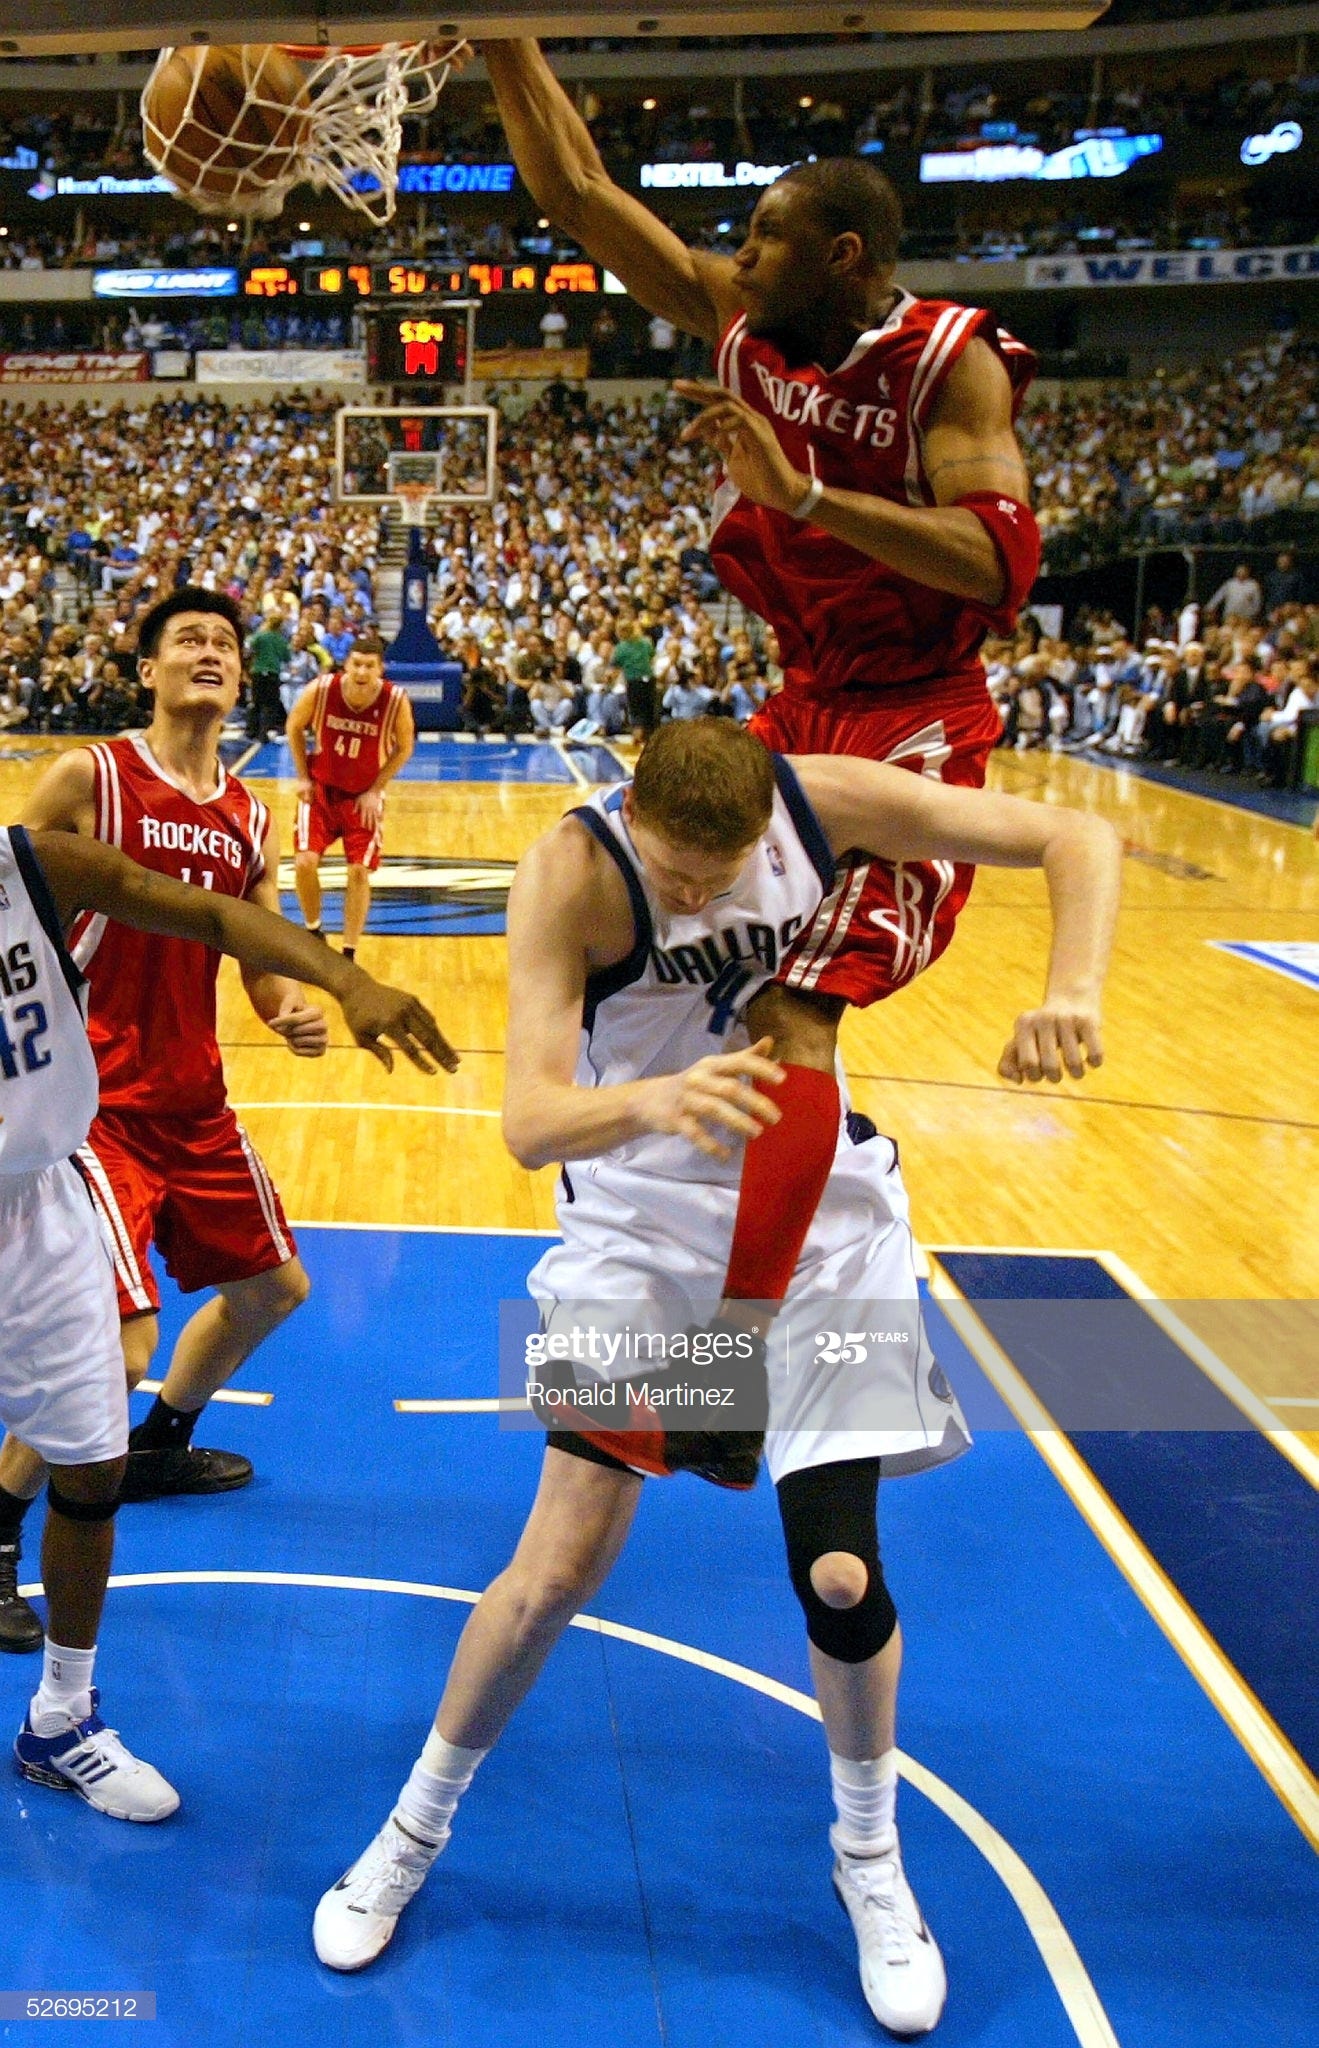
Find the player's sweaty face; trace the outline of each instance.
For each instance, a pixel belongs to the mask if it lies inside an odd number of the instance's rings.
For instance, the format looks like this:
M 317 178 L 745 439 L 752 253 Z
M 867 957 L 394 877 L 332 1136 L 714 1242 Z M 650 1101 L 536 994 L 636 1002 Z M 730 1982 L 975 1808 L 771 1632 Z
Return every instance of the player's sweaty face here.
M 634 845 L 661 907 L 671 915 L 698 915 L 714 899 L 729 892 L 735 885 L 753 850 L 755 841 L 731 855 L 713 855 L 696 848 L 677 845 L 633 816 L 629 827 Z
M 799 332 L 810 329 L 819 319 L 828 286 L 825 264 L 832 241 L 812 217 L 808 203 L 788 185 L 771 186 L 755 207 L 744 242 L 735 257 L 737 290 L 746 308 L 747 328 L 752 335 L 769 337 L 788 329 Z
M 165 710 L 183 710 L 213 703 L 225 716 L 235 707 L 240 693 L 242 658 L 239 641 L 230 622 L 217 614 L 180 613 L 165 624 L 156 657 L 143 662 L 143 679 L 153 691 L 158 705 Z

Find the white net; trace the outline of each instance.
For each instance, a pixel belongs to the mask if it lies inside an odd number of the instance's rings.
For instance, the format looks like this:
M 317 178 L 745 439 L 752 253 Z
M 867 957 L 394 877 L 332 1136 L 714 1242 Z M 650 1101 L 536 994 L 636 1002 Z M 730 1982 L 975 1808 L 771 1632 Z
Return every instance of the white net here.
M 379 224 L 393 218 L 403 121 L 432 110 L 465 44 L 387 44 L 371 50 L 311 50 L 273 45 L 162 49 L 141 98 L 145 155 L 185 199 L 203 212 L 273 219 L 294 187 L 304 183 L 332 193 Z M 211 110 L 209 66 L 224 58 L 231 86 L 230 103 L 220 124 Z

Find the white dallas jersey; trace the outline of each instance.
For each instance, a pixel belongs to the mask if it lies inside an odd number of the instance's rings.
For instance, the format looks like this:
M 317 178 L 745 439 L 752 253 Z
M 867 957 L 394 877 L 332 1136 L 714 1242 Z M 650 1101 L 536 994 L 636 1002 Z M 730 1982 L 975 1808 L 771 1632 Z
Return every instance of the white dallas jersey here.
M 71 1156 L 85 1142 L 98 1102 L 98 1076 L 84 1021 L 85 983 L 66 950 L 54 902 L 25 830 L 15 827 L 0 831 L 0 1177 L 40 1172 Z
M 598 794 L 574 813 L 616 860 L 631 898 L 636 941 L 627 959 L 588 978 L 576 1081 L 583 1087 L 606 1086 L 680 1072 L 706 1056 L 745 1049 L 749 1041 L 744 1019 L 748 1002 L 775 974 L 787 950 L 833 886 L 835 864 L 828 842 L 788 760 L 772 756 L 777 785 L 770 821 L 733 888 L 695 915 L 674 915 L 661 907 L 631 840 L 622 812 L 624 785 Z M 741 1176 L 741 1153 L 724 1162 L 699 1154 L 686 1139 L 655 1134 L 633 1141 L 608 1154 L 608 1167 L 687 1182 L 699 1180 L 736 1186 Z

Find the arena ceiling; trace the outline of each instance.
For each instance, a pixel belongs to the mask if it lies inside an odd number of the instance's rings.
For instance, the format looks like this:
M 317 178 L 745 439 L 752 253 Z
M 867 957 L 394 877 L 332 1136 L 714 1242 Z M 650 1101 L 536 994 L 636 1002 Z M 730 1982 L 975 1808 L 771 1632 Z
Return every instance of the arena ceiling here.
M 414 0 L 362 0 L 319 7 L 295 0 L 182 0 L 115 0 L 103 8 L 89 7 L 86 0 L 0 0 L 0 56 L 51 56 L 64 52 L 133 50 L 192 42 L 355 43 L 447 39 L 457 31 L 487 35 L 654 37 L 786 34 L 797 35 L 1070 29 L 1086 27 L 1104 14 L 1109 0 L 907 0 L 779 4 L 763 0 L 658 0 L 653 15 L 610 3 L 592 11 L 575 0 L 484 0 L 480 15 L 423 11 Z

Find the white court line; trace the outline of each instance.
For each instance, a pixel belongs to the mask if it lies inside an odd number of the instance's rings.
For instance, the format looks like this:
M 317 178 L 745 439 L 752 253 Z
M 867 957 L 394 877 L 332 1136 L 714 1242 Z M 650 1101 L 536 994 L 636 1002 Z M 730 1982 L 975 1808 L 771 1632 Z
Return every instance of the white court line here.
M 1280 1395 L 1261 1396 L 1270 1406 L 1296 1408 L 1319 1408 L 1319 1397 L 1292 1397 Z
M 221 1388 L 210 1396 L 209 1400 L 238 1405 L 266 1407 L 273 1404 L 274 1398 L 273 1393 L 226 1388 Z M 163 1381 L 144 1378 L 133 1391 L 143 1394 L 157 1395 L 162 1391 Z
M 583 790 L 589 790 L 592 786 L 580 764 L 573 760 L 565 743 L 561 740 L 552 742 L 554 750 L 564 762 L 577 788 Z
M 413 1105 L 398 1103 L 333 1100 L 329 1101 L 272 1101 L 234 1102 L 230 1104 L 236 1111 L 299 1111 L 306 1112 L 341 1111 L 356 1112 L 373 1111 L 386 1114 L 414 1114 L 491 1119 L 498 1119 L 502 1113 L 498 1110 L 438 1105 Z M 386 1228 L 390 1226 L 375 1225 L 362 1227 Z
M 462 1399 L 395 1399 L 392 1405 L 395 1411 L 401 1414 L 468 1414 L 514 1412 L 530 1412 L 530 1401 L 521 1397 Z
M 1124 1260 L 1110 1252 L 1095 1252 L 1093 1256 L 1198 1367 L 1225 1394 L 1312 1486 L 1319 1490 L 1319 1456 L 1290 1429 L 1280 1428 L 1267 1402 L 1251 1390 L 1175 1312 L 1167 1302 L 1156 1295 Z
M 1319 1784 L 1217 1642 L 1119 1512 L 1068 1439 L 948 1274 L 937 1268 L 930 1288 L 950 1323 L 1015 1416 L 1048 1467 L 1310 1843 L 1319 1849 Z
M 1086 1968 L 1052 1901 L 1027 1864 L 990 1822 L 933 1772 L 899 1750 L 898 1772 L 962 1831 L 989 1864 L 1012 1898 L 1037 1948 L 1081 2048 L 1120 2048 L 1117 2039 Z M 389 1593 L 476 1605 L 479 1593 L 419 1582 L 314 1574 L 216 1570 L 114 1575 L 108 1583 L 115 1589 L 178 1585 L 245 1584 Z M 812 1697 L 754 1670 L 677 1641 L 581 1613 L 570 1626 L 661 1654 L 730 1680 L 819 1722 L 819 1704 Z M 39 1584 L 19 1588 L 25 1598 L 41 1592 Z
M 1267 1398 L 1255 1394 L 1135 1271 L 1117 1253 L 1095 1248 L 1060 1249 L 1025 1246 L 947 1246 L 929 1247 L 936 1258 L 943 1251 L 959 1254 L 1044 1258 L 1086 1258 L 1100 1265 L 1177 1345 L 1303 1475 L 1313 1485 L 1319 1489 L 1319 1456 L 1290 1430 L 1279 1427 Z M 1294 1402 L 1275 1397 L 1279 1406 L 1319 1406 L 1319 1401 Z

